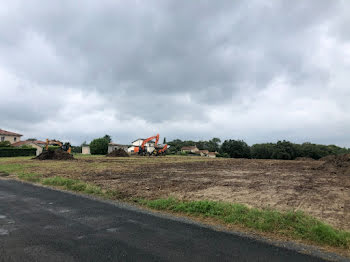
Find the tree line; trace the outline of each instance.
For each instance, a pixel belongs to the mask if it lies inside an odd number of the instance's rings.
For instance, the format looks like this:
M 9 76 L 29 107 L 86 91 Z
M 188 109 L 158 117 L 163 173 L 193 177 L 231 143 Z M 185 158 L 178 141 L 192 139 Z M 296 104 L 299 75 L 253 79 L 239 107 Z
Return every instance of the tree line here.
M 214 138 L 208 141 L 190 141 L 192 140 L 183 141 L 179 139 L 176 139 L 168 143 L 171 146 L 169 150 L 169 154 L 175 154 L 180 152 L 183 146 L 197 146 L 198 149 L 203 150 L 208 150 L 214 152 L 219 152 L 218 157 L 244 158 L 265 159 L 277 159 L 292 160 L 299 157 L 306 157 L 315 159 L 319 159 L 328 155 L 334 155 L 350 153 L 350 149 L 341 147 L 334 145 L 326 145 L 316 144 L 308 142 L 300 144 L 293 143 L 285 140 L 274 143 L 266 143 L 254 144 L 250 146 L 242 140 L 231 140 L 233 139 L 225 140 L 221 145 L 221 140 L 218 138 Z
M 215 137 L 209 140 L 203 140 L 197 141 L 176 139 L 167 143 L 170 147 L 167 153 L 170 154 L 181 154 L 181 148 L 185 146 L 195 146 L 200 150 L 207 150 L 211 152 L 218 152 L 218 157 L 239 158 L 268 159 L 277 159 L 292 160 L 299 157 L 306 157 L 315 159 L 319 159 L 328 155 L 334 155 L 350 153 L 350 149 L 341 147 L 334 145 L 325 145 L 310 143 L 308 142 L 300 144 L 290 142 L 285 140 L 274 143 L 260 143 L 249 146 L 244 140 L 234 140 L 230 139 L 223 142 L 218 138 Z M 108 143 L 111 142 L 111 135 L 106 135 L 102 137 L 95 139 L 90 143 L 90 149 L 92 154 L 107 154 L 108 147 Z M 72 151 L 76 153 L 81 153 L 81 146 L 88 144 L 85 142 L 80 146 L 72 147 Z M 166 143 L 165 137 L 164 139 L 163 143 Z

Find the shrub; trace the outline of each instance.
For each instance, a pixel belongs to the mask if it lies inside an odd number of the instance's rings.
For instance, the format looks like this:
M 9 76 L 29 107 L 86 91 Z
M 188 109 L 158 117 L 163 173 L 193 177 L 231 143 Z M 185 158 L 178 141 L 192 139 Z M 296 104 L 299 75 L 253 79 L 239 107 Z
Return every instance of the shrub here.
M 90 144 L 90 151 L 92 155 L 106 155 L 108 151 L 108 143 L 109 143 L 107 139 L 105 138 L 96 138 L 98 139 L 94 139 Z
M 52 151 L 62 148 L 59 146 L 48 146 L 48 150 L 51 151 Z
M 186 156 L 188 155 L 188 152 L 180 151 L 176 153 L 179 155 Z
M 230 155 L 227 153 L 220 153 L 215 156 L 225 158 L 230 158 Z
M 0 147 L 0 157 L 9 157 L 26 156 L 35 156 L 36 154 L 36 149 L 34 148 L 24 148 L 6 147 Z
M 1 142 L 0 143 L 0 147 L 10 147 L 11 145 L 12 144 L 8 141 L 3 141 Z
M 72 153 L 82 153 L 82 146 L 73 146 L 71 147 Z
M 24 145 L 20 146 L 20 148 L 33 148 L 33 146 L 29 145 Z

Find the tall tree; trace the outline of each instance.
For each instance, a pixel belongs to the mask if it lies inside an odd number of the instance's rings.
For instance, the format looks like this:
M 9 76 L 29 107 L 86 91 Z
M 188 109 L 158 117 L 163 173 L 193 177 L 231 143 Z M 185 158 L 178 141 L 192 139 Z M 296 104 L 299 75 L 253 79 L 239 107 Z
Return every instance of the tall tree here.
M 108 150 L 108 140 L 104 137 L 100 138 L 98 138 L 93 140 L 90 144 L 90 148 L 91 154 L 96 155 L 103 155 L 107 154 Z
M 227 153 L 230 157 L 235 158 L 250 158 L 250 147 L 242 140 L 233 140 L 229 139 L 231 140 L 225 140 L 221 147 L 222 154 L 223 153 Z
M 104 139 L 107 141 L 109 142 L 107 143 L 111 143 L 112 141 L 112 139 L 110 135 L 106 134 L 103 138 Z

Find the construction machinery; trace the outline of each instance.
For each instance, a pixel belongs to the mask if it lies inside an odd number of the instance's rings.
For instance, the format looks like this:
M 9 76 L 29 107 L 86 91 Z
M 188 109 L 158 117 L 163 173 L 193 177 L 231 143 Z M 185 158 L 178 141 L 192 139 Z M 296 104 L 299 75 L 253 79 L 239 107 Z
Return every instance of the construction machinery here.
M 141 145 L 137 147 L 135 147 L 134 152 L 139 154 L 140 155 L 149 155 L 153 152 L 149 152 L 146 145 L 151 141 L 155 139 L 156 139 L 155 143 L 155 147 L 157 146 L 159 139 L 159 134 L 156 135 L 143 140 Z
M 140 146 L 136 146 L 134 150 L 134 152 L 138 154 L 139 155 L 143 155 L 143 156 L 147 155 L 151 156 L 152 155 L 156 156 L 163 155 L 165 154 L 169 146 L 165 144 L 166 145 L 160 145 L 158 144 L 159 140 L 159 134 L 156 135 L 143 140 Z M 146 144 L 153 140 L 155 140 L 154 146 L 150 146 Z M 150 147 L 155 149 L 150 149 Z
M 49 145 L 54 146 L 58 146 L 64 151 L 65 151 L 70 154 L 71 152 L 71 146 L 69 142 L 64 143 L 64 144 L 61 142 L 56 140 L 52 140 L 46 139 L 45 148 L 47 152 L 49 148 Z
M 165 155 L 167 150 L 170 147 L 166 144 L 164 145 L 162 145 L 154 148 L 156 149 L 153 151 L 155 156 Z

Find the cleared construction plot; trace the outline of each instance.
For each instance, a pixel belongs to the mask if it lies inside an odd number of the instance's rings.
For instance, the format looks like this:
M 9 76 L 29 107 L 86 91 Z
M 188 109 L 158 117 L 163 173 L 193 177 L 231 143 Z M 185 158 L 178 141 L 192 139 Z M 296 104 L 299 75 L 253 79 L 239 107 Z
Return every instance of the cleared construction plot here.
M 173 197 L 185 200 L 211 200 L 245 204 L 251 207 L 262 208 L 270 208 L 281 211 L 294 210 L 301 210 L 340 229 L 350 230 L 350 174 L 344 163 L 348 160 L 335 161 L 331 159 L 324 161 L 304 160 L 298 161 L 234 159 L 210 159 L 198 157 L 187 157 L 173 156 L 153 158 L 147 157 L 111 158 L 100 156 L 76 156 L 77 161 L 57 161 L 53 160 L 41 161 L 32 160 L 28 158 L 0 158 L 0 175 L 6 178 L 17 178 L 19 174 L 38 174 L 45 178 L 57 176 L 81 180 L 108 190 L 118 192 L 118 198 L 128 199 L 137 198 L 153 199 Z

